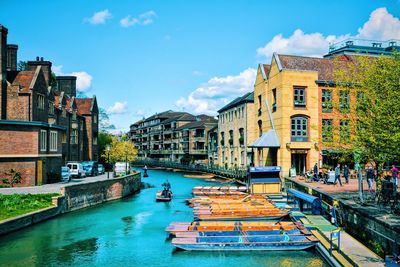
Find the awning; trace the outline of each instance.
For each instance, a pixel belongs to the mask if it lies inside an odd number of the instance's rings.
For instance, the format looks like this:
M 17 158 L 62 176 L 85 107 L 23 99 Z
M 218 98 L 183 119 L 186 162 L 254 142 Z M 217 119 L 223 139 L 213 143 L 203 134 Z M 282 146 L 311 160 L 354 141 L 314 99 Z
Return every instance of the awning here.
M 278 137 L 275 130 L 270 130 L 266 133 L 262 134 L 262 136 L 257 139 L 254 143 L 249 146 L 249 147 L 258 148 L 279 148 L 280 146 Z

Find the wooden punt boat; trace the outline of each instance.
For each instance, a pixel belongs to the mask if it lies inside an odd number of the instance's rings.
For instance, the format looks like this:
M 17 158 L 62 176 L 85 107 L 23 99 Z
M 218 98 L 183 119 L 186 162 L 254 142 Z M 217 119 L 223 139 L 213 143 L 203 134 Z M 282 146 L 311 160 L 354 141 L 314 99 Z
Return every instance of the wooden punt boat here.
M 163 196 L 163 191 L 158 191 L 156 194 L 156 201 L 159 202 L 170 202 L 172 199 L 173 194 L 172 193 L 169 189 L 168 192 L 166 196 L 164 194 Z
M 303 250 L 315 246 L 318 241 L 314 236 L 306 235 L 280 235 L 258 236 L 225 236 L 221 237 L 217 236 L 177 238 L 172 238 L 172 243 L 176 248 L 184 250 L 201 251 L 239 251 L 262 250 L 267 251 L 290 250 Z
M 222 237 L 223 236 L 238 236 L 243 235 L 256 236 L 277 235 L 282 234 L 283 230 L 257 230 L 245 231 L 241 231 L 235 230 L 237 231 L 195 231 L 177 232 L 174 236 L 178 238 L 189 237 L 199 237 L 218 236 Z M 288 230 L 284 231 L 285 234 L 290 235 L 301 235 L 302 231 L 298 229 L 294 229 L 292 230 Z

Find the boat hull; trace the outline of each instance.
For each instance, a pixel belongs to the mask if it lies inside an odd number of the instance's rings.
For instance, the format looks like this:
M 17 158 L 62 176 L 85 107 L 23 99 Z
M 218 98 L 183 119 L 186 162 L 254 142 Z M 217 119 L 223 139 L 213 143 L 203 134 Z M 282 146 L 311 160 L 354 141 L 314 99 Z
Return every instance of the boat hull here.
M 300 250 L 304 250 L 315 246 L 316 242 L 296 242 L 292 243 L 288 242 L 286 243 L 276 243 L 272 244 L 260 243 L 223 243 L 203 244 L 199 243 L 195 244 L 174 244 L 178 249 L 192 251 L 257 251 L 255 250 L 262 251 L 283 251 Z
M 254 217 L 220 217 L 222 218 L 214 217 L 204 218 L 194 217 L 194 220 L 197 221 L 239 221 L 257 221 L 274 220 L 278 220 L 288 215 L 286 214 L 282 215 L 272 216 Z

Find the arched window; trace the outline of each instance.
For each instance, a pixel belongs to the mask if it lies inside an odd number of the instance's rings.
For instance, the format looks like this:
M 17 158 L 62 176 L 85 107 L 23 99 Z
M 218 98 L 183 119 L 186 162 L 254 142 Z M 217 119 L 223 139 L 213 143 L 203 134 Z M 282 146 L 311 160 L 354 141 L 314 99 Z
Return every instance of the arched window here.
M 259 138 L 260 137 L 262 136 L 262 121 L 260 120 L 258 122 Z
M 308 140 L 308 118 L 303 116 L 296 116 L 291 118 L 291 141 L 302 142 L 307 142 Z

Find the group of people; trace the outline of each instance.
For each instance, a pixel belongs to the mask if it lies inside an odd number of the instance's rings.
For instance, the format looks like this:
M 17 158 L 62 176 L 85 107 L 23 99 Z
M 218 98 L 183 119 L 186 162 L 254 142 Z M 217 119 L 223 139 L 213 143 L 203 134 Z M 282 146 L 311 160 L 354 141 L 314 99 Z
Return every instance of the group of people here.
M 325 177 L 321 177 L 323 176 L 319 171 L 318 165 L 316 162 L 313 169 L 306 173 L 306 176 L 314 181 L 318 182 L 322 180 L 326 183 L 330 182 L 336 185 L 338 182 L 340 186 L 343 186 L 341 178 L 344 177 L 346 185 L 349 183 L 350 174 L 350 170 L 347 164 L 343 164 L 343 171 L 340 164 L 338 163 L 334 170 L 334 179 L 330 180 L 328 175 Z M 367 170 L 365 176 L 367 180 L 368 186 L 368 191 L 371 192 L 373 191 L 373 184 L 376 177 L 376 173 L 372 166 L 369 166 Z M 394 185 L 395 191 L 397 191 L 398 185 L 398 179 L 400 171 L 399 171 L 394 164 L 390 170 L 391 174 L 391 181 Z M 355 168 L 356 175 L 362 168 Z M 332 168 L 330 171 L 333 172 Z

